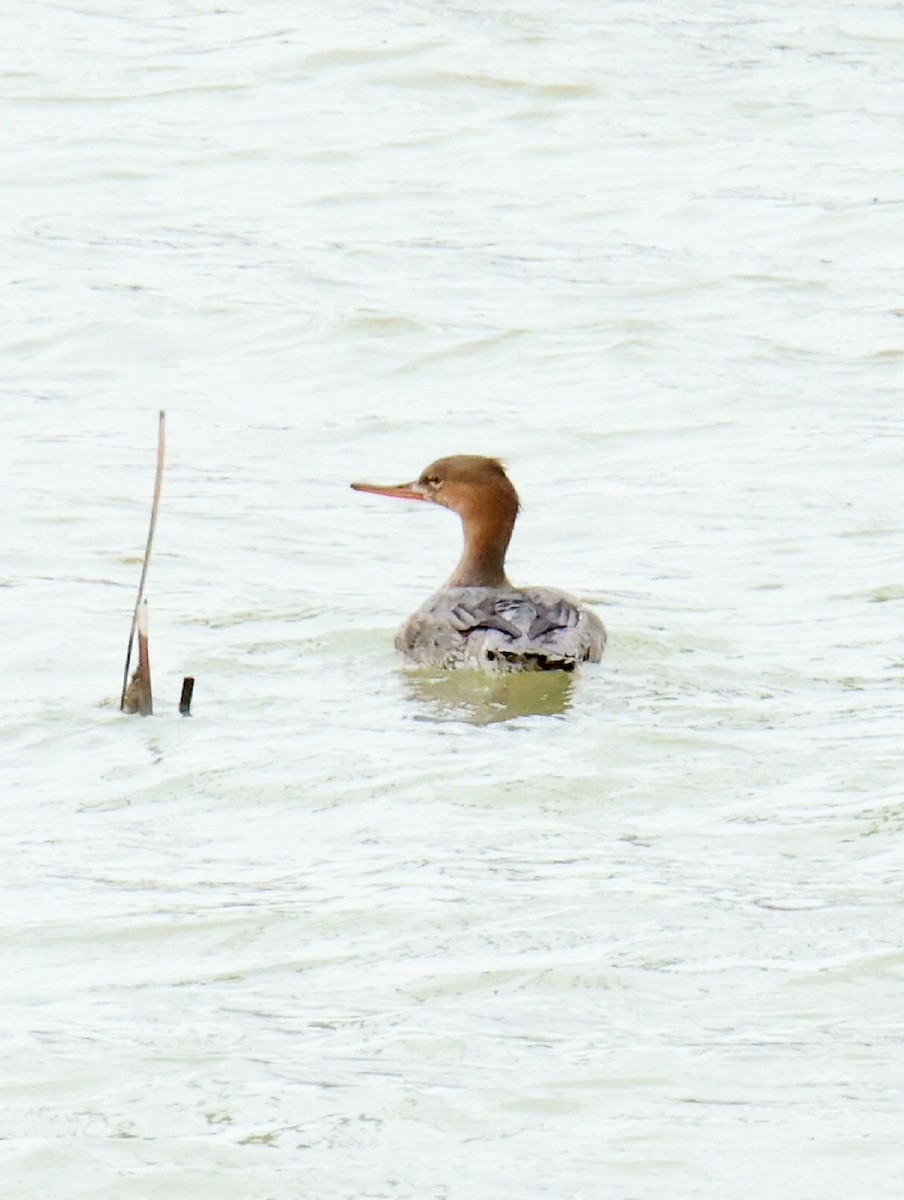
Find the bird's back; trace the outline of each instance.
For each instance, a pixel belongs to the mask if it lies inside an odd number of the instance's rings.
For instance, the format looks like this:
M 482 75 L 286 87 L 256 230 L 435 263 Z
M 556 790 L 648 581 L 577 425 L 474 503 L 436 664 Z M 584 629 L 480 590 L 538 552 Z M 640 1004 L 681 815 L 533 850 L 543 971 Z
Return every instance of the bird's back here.
M 600 619 L 569 595 L 550 588 L 491 588 L 475 587 L 446 588 L 432 595 L 399 631 L 395 646 L 416 662 L 441 668 L 474 667 L 508 671 L 573 671 L 580 662 L 600 660 L 607 636 Z

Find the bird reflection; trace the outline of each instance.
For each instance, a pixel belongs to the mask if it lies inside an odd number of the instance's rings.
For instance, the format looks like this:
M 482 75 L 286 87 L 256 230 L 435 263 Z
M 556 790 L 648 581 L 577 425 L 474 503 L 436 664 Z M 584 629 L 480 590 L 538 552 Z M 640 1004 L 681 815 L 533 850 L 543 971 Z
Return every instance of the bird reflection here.
M 564 714 L 571 706 L 575 684 L 574 676 L 564 672 L 490 674 L 479 670 L 458 670 L 444 674 L 422 670 L 405 673 L 406 685 L 412 697 L 425 710 L 421 719 L 434 720 L 463 721 L 477 725 L 499 723 L 529 716 L 556 716 Z

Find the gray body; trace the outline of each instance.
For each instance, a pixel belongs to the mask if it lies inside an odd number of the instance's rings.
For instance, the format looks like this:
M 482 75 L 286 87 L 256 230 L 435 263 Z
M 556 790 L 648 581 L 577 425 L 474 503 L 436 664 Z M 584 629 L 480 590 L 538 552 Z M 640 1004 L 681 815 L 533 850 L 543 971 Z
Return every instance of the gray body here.
M 466 586 L 445 588 L 432 595 L 402 627 L 396 638 L 396 648 L 418 663 L 444 669 L 468 667 L 504 671 L 573 671 L 580 662 L 599 662 L 607 637 L 601 620 L 572 597 L 555 589 L 536 587 L 527 588 Z

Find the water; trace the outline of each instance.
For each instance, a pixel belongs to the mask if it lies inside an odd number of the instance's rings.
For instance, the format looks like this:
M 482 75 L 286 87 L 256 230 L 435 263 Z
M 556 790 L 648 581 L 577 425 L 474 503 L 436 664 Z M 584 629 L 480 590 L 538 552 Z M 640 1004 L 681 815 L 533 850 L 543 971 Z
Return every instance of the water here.
M 5 166 L 0 188 L 7 305 L 3 349 L 2 744 L 4 982 L 0 1161 L 4 1196 L 73 1198 L 668 1197 L 898 1198 L 902 1171 L 902 648 L 900 55 L 904 17 L 895 3 L 647 3 L 369 4 L 51 3 L 18 1 L 3 15 Z M 409 677 L 392 652 L 393 629 L 455 563 L 460 534 L 449 514 L 351 494 L 352 478 L 407 480 L 440 453 L 502 453 L 525 502 L 508 565 L 515 580 L 563 586 L 595 604 L 611 631 L 602 668 L 546 688 Z M 119 680 L 150 505 L 157 409 L 168 410 L 167 473 L 149 585 L 156 717 L 126 719 L 117 712 Z M 182 675 L 198 677 L 192 720 L 175 713 Z

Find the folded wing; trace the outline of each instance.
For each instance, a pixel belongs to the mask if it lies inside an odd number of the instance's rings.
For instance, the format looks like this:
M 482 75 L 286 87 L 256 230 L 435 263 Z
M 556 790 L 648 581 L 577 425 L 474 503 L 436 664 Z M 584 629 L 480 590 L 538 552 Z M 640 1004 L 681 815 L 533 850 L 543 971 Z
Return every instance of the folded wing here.
M 467 666 L 487 666 L 505 670 L 574 670 L 579 662 L 600 660 L 606 634 L 599 619 L 571 597 L 551 589 L 512 589 L 452 588 L 437 593 L 404 625 L 397 639 L 398 648 L 417 661 L 442 667 Z

